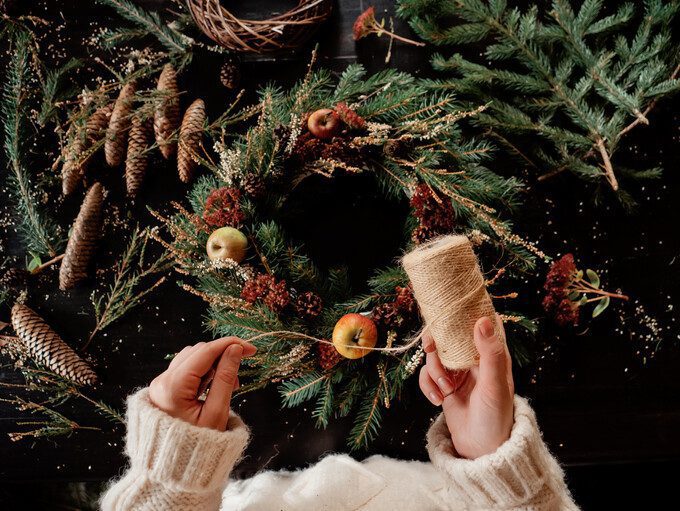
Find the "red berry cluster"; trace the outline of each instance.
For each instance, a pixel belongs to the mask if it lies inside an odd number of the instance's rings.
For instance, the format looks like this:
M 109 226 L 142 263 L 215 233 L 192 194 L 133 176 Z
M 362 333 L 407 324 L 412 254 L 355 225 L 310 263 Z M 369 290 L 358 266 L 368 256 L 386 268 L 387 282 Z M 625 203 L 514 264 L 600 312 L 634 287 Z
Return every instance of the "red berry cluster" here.
M 420 184 L 416 188 L 410 202 L 414 216 L 419 220 L 419 224 L 414 230 L 412 234 L 412 238 L 415 243 L 419 244 L 439 235 L 448 234 L 452 232 L 455 224 L 455 214 L 451 203 L 448 198 L 440 198 L 436 196 L 430 186 L 426 184 Z
M 333 345 L 322 343 L 317 343 L 318 348 L 318 363 L 322 370 L 327 371 L 333 368 L 343 357 L 338 352 Z
M 223 187 L 212 191 L 206 200 L 202 217 L 205 222 L 212 227 L 237 226 L 242 222 L 245 216 L 240 206 L 241 193 L 238 188 L 230 187 Z
M 546 294 L 542 303 L 544 310 L 554 318 L 556 323 L 561 326 L 565 326 L 570 325 L 577 326 L 579 318 L 579 303 L 571 300 L 568 296 L 568 287 L 573 281 L 577 273 L 577 269 L 574 260 L 574 255 L 570 253 L 565 255 L 561 258 L 553 262 L 547 275 L 544 287 Z
M 344 102 L 340 102 L 335 106 L 334 110 L 343 122 L 348 126 L 353 129 L 363 129 L 366 127 L 366 123 L 363 117 L 362 117 L 352 109 Z
M 410 285 L 406 287 L 395 287 L 396 297 L 394 301 L 383 303 L 375 307 L 372 312 L 372 318 L 381 329 L 397 331 L 408 329 L 414 322 L 417 318 L 418 312 L 417 304 L 413 295 Z
M 277 282 L 275 277 L 265 274 L 260 274 L 246 281 L 241 292 L 241 298 L 251 304 L 260 300 L 275 313 L 280 313 L 287 307 L 290 302 L 290 294 L 287 289 L 286 282 L 283 280 Z

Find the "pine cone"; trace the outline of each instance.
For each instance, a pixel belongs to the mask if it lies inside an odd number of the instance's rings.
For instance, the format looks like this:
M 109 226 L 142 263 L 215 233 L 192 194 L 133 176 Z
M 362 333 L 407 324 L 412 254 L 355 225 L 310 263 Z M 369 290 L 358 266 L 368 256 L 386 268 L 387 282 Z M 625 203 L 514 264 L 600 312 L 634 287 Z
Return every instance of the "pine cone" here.
M 240 65 L 237 59 L 233 58 L 228 58 L 222 65 L 220 69 L 220 80 L 223 86 L 231 90 L 236 89 L 239 85 L 241 78 L 241 74 Z
M 99 108 L 92 113 L 88 119 L 86 125 L 86 134 L 89 144 L 96 144 L 106 133 L 114 107 L 113 103 Z
M 140 189 L 148 164 L 148 148 L 150 144 L 151 127 L 149 121 L 140 117 L 139 115 L 134 115 L 132 119 L 131 127 L 129 135 L 125 170 L 125 174 L 127 194 L 131 197 L 135 197 Z
M 74 224 L 61 265 L 59 278 L 60 284 L 60 289 L 65 290 L 73 287 L 87 276 L 87 268 L 96 246 L 100 233 L 102 222 L 103 189 L 100 183 L 95 183 L 87 193 Z
M 26 287 L 29 274 L 26 270 L 22 268 L 13 267 L 6 270 L 0 277 L 0 291 L 6 291 L 8 299 L 15 300 Z
M 11 316 L 12 325 L 17 335 L 25 345 L 31 358 L 37 363 L 49 369 L 55 373 L 78 384 L 91 385 L 97 382 L 97 376 L 90 366 L 52 330 L 48 324 L 37 314 L 33 310 L 22 304 L 15 304 L 12 309 Z
M 264 181 L 260 175 L 254 174 L 248 174 L 242 179 L 241 187 L 244 193 L 254 199 L 257 199 L 263 196 L 266 190 L 266 186 Z
M 318 343 L 318 358 L 319 366 L 325 371 L 332 369 L 337 363 L 341 361 L 343 357 L 338 352 L 333 345 L 322 343 Z
M 136 89 L 134 82 L 128 82 L 121 90 L 114 106 L 106 133 L 105 150 L 105 155 L 107 163 L 111 166 L 119 166 L 123 161 L 126 148 L 127 134 L 130 124 L 130 115 L 132 111 L 134 94 Z
M 298 296 L 295 302 L 295 308 L 296 312 L 301 319 L 307 320 L 311 320 L 319 316 L 323 308 L 323 303 L 321 298 L 316 294 L 312 292 L 305 292 Z
M 206 118 L 205 111 L 205 105 L 202 99 L 196 99 L 187 109 L 184 115 L 180 129 L 177 160 L 179 176 L 184 183 L 188 183 L 191 179 L 197 164 L 194 158 L 199 152 L 204 124 Z
M 78 127 L 72 125 L 68 132 L 68 141 L 63 153 L 64 161 L 61 172 L 62 182 L 62 194 L 69 195 L 74 192 L 81 181 L 86 169 L 87 162 L 83 155 L 87 147 L 86 139 L 84 131 Z
M 177 144 L 173 138 L 179 126 L 180 115 L 179 104 L 179 91 L 177 80 L 176 73 L 172 65 L 168 63 L 164 67 L 157 82 L 157 90 L 161 95 L 156 105 L 154 116 L 154 131 L 156 141 L 164 158 L 168 159 L 176 152 Z

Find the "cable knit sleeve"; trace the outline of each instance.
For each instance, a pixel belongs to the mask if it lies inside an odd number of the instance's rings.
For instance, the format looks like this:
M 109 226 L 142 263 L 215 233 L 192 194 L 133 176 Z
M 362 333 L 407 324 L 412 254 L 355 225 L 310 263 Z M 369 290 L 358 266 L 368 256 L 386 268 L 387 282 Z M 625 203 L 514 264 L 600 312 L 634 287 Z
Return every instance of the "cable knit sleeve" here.
M 151 511 L 180 510 L 203 511 L 219 509 L 222 494 L 231 470 L 239 459 L 248 442 L 249 431 L 240 418 L 232 411 L 226 432 L 195 426 L 166 414 L 151 403 L 148 396 L 148 389 L 143 389 L 127 398 L 127 430 L 126 453 L 130 460 L 130 467 L 122 477 L 111 485 L 102 498 L 101 503 L 103 511 Z
M 427 434 L 428 450 L 432 462 L 445 476 L 449 483 L 452 498 L 461 499 L 468 509 L 539 510 L 578 510 L 565 484 L 563 472 L 544 444 L 533 411 L 525 399 L 516 396 L 514 402 L 514 423 L 510 438 L 493 453 L 471 460 L 457 458 L 443 414 L 438 417 Z

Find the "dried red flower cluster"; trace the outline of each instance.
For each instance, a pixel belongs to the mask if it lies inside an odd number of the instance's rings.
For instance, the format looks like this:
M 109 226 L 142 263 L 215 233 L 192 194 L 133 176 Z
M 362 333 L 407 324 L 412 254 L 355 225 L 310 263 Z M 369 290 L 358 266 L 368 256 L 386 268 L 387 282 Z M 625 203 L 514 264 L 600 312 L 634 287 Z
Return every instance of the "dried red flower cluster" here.
M 348 143 L 347 139 L 339 136 L 334 137 L 329 140 L 324 140 L 317 138 L 307 131 L 304 131 L 297 139 L 291 156 L 301 164 L 321 159 L 325 159 L 341 161 L 350 165 L 359 165 L 362 160 L 359 150 Z
M 370 34 L 374 31 L 376 23 L 375 14 L 375 9 L 371 6 L 359 15 L 355 21 L 353 27 L 353 39 L 356 41 Z
M 395 287 L 396 297 L 394 301 L 381 304 L 375 307 L 372 312 L 372 318 L 377 325 L 382 329 L 387 330 L 399 331 L 412 325 L 417 318 L 418 311 L 417 304 L 413 295 L 410 285 L 406 287 Z
M 412 238 L 415 243 L 422 243 L 434 237 L 452 232 L 455 224 L 455 214 L 451 202 L 446 198 L 442 199 L 435 196 L 431 188 L 426 184 L 420 184 L 416 188 L 410 202 L 414 216 L 419 220 L 419 224 L 414 230 L 412 234 Z
M 287 307 L 290 302 L 290 294 L 287 289 L 286 282 L 283 280 L 277 282 L 274 277 L 266 274 L 260 274 L 248 280 L 244 285 L 241 292 L 241 298 L 251 304 L 260 300 L 269 308 L 276 313 L 280 313 Z
M 334 109 L 336 113 L 345 124 L 351 128 L 356 129 L 363 129 L 366 127 L 366 123 L 364 119 L 344 102 L 341 102 L 336 105 Z
M 321 298 L 315 293 L 308 291 L 309 292 L 301 293 L 294 302 L 295 311 L 300 318 L 304 320 L 311 320 L 319 316 L 323 308 L 323 303 Z
M 237 227 L 243 220 L 245 216 L 240 206 L 241 193 L 237 188 L 231 187 L 223 187 L 212 191 L 209 195 L 206 201 L 202 217 L 205 223 L 213 227 L 219 227 L 230 226 Z
M 569 299 L 568 294 L 568 288 L 575 277 L 577 270 L 574 260 L 573 254 L 570 253 L 565 255 L 561 258 L 553 262 L 547 275 L 544 287 L 546 294 L 542 303 L 544 310 L 553 317 L 556 323 L 561 326 L 565 326 L 570 325 L 577 326 L 579 318 L 579 304 Z
M 342 355 L 339 354 L 333 345 L 322 343 L 317 343 L 318 355 L 318 362 L 320 367 L 325 371 L 327 371 L 331 369 L 342 359 Z

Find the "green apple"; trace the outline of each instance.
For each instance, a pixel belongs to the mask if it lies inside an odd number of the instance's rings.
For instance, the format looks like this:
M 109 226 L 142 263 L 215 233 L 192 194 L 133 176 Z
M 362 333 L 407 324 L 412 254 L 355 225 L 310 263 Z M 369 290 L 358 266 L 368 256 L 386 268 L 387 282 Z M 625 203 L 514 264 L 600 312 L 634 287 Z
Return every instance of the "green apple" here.
M 378 338 L 378 332 L 375 323 L 367 317 L 357 313 L 351 313 L 343 316 L 335 325 L 332 336 L 332 341 L 337 351 L 346 358 L 351 359 L 358 359 L 370 353 L 370 350 L 361 348 L 372 348 L 376 345 Z
M 221 260 L 230 259 L 239 264 L 245 257 L 248 244 L 247 238 L 242 232 L 235 228 L 231 227 L 222 227 L 214 231 L 208 239 L 206 247 L 207 254 L 210 260 Z

